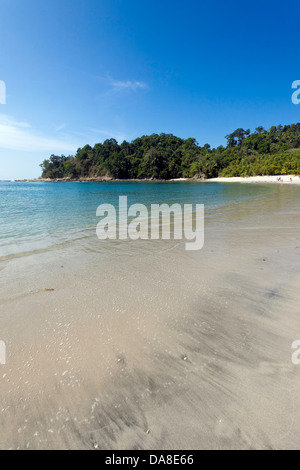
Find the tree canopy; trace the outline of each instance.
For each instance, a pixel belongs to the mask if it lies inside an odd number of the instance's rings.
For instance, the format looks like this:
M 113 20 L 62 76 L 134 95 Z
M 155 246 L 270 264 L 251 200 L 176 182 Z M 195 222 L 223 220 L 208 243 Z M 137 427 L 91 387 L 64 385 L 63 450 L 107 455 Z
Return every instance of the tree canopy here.
M 197 177 L 237 176 L 296 174 L 300 173 L 300 123 L 284 126 L 273 126 L 267 131 L 261 125 L 251 134 L 250 130 L 238 129 L 226 136 L 227 142 L 227 147 L 212 148 L 208 143 L 201 147 L 194 138 L 182 139 L 171 134 L 155 134 L 140 137 L 130 142 L 125 141 L 120 144 L 114 139 L 109 139 L 92 147 L 88 145 L 78 149 L 74 156 L 53 155 L 41 164 L 43 178 L 58 179 L 63 178 L 74 179 L 85 178 L 110 177 L 116 179 L 170 179 L 184 177 L 190 178 Z

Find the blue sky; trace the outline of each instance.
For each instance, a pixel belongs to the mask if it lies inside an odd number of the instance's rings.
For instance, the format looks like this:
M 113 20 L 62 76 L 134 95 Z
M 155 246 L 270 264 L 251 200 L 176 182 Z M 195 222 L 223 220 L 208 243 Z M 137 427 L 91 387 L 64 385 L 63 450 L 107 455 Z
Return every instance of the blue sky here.
M 292 81 L 300 79 L 299 60 L 299 20 L 300 6 L 293 2 L 271 1 L 267 0 L 246 2 L 235 1 L 117 0 L 0 0 L 0 79 L 6 83 L 6 105 L 0 104 L 0 179 L 25 178 L 40 176 L 39 164 L 53 153 L 71 155 L 79 147 L 114 137 L 121 143 L 122 139 L 130 140 L 145 134 L 169 132 L 184 138 L 194 136 L 201 145 L 209 142 L 213 147 L 225 143 L 224 136 L 239 127 L 254 129 L 259 125 L 266 126 L 300 122 L 300 106 L 292 105 Z

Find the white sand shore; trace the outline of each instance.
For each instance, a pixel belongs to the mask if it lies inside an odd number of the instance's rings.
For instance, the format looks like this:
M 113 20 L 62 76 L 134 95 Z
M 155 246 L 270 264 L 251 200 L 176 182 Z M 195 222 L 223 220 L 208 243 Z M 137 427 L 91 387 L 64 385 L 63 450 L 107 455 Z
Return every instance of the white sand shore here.
M 208 182 L 233 183 L 241 182 L 242 183 L 277 183 L 284 184 L 282 183 L 295 184 L 300 185 L 300 177 L 293 175 L 287 175 L 279 176 L 271 175 L 269 176 L 264 176 L 242 177 L 224 177 L 214 178 L 207 180 Z
M 168 181 L 172 182 L 175 182 L 188 181 L 191 179 L 189 178 L 185 178 L 181 177 L 183 178 L 174 178 Z

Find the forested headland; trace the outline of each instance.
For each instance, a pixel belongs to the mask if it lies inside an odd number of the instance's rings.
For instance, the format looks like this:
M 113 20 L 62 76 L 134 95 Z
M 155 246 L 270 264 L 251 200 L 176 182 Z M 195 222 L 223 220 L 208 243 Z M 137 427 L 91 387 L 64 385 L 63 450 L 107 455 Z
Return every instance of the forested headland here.
M 300 123 L 297 124 L 272 126 L 268 131 L 261 127 L 256 128 L 254 132 L 240 128 L 226 136 L 227 145 L 213 148 L 208 144 L 200 146 L 194 138 L 183 139 L 170 134 L 155 134 L 138 138 L 130 142 L 125 141 L 120 144 L 114 139 L 109 139 L 92 147 L 88 145 L 78 149 L 74 156 L 53 155 L 41 164 L 42 172 L 42 178 L 57 179 L 103 178 L 122 179 L 157 179 L 166 180 L 178 178 L 210 178 L 215 177 L 300 174 Z

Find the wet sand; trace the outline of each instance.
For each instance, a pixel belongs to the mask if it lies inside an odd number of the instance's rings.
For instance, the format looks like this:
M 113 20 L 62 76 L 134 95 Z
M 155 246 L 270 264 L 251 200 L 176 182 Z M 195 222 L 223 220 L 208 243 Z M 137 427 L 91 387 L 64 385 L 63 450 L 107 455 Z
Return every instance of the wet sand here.
M 71 246 L 52 251 L 14 259 L 0 265 L 0 338 L 7 344 L 7 364 L 0 367 L 1 412 L 0 417 L 0 448 L 5 449 L 290 449 L 300 448 L 300 367 L 292 364 L 292 342 L 300 337 L 299 304 L 300 211 L 296 208 L 300 193 L 295 187 L 292 192 L 282 193 L 276 201 L 268 199 L 253 203 L 251 199 L 237 204 L 234 209 L 223 210 L 207 216 L 205 248 L 199 252 L 185 252 L 183 242 L 110 242 L 109 248 L 94 237 Z

